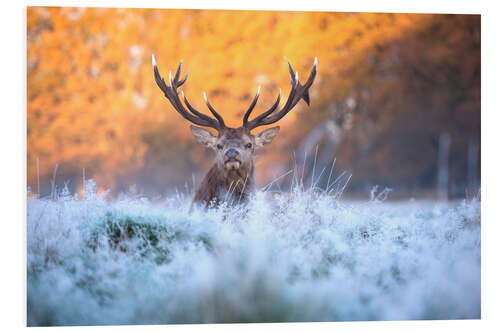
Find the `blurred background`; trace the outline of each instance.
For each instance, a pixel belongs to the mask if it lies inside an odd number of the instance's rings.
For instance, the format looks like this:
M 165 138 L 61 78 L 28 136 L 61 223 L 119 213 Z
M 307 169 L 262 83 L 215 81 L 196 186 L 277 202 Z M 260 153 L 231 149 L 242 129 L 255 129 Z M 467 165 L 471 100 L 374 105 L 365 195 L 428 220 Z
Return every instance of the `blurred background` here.
M 297 165 L 304 168 L 304 181 L 325 188 L 334 157 L 333 177 L 352 174 L 345 192 L 345 196 L 366 197 L 375 185 L 393 189 L 390 198 L 461 198 L 477 192 L 480 186 L 480 160 L 481 36 L 479 15 L 453 15 L 357 13 L 138 9 L 28 7 L 27 15 L 27 180 L 30 191 L 44 196 L 66 184 L 70 191 L 82 191 L 83 178 L 95 180 L 101 190 L 108 189 L 115 195 L 132 187 L 149 195 L 161 195 L 198 184 L 212 163 L 213 154 L 195 142 L 189 130 L 189 123 L 175 112 L 154 82 L 150 54 L 155 53 L 160 71 L 165 78 L 183 58 L 185 69 L 191 71 L 183 89 L 192 104 L 200 110 L 207 111 L 201 93 L 206 90 L 211 102 L 230 126 L 237 127 L 258 86 L 263 87 L 254 115 L 264 111 L 272 104 L 280 88 L 288 95 L 290 82 L 283 56 L 287 57 L 303 81 L 318 56 L 318 75 L 311 91 L 311 107 L 302 102 L 280 122 L 281 131 L 273 143 L 260 151 L 256 168 L 257 185 L 264 186 Z M 273 186 L 287 190 L 291 178 L 281 177 Z

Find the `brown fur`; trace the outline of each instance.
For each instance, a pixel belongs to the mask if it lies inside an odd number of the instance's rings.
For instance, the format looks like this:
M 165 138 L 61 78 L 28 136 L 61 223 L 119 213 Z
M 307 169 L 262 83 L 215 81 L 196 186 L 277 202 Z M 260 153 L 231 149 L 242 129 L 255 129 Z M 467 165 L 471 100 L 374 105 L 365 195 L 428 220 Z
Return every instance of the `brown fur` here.
M 250 193 L 254 187 L 254 180 L 253 175 L 254 167 L 255 149 L 263 146 L 269 143 L 279 131 L 279 127 L 273 127 L 255 135 L 251 134 L 250 131 L 244 128 L 226 128 L 216 136 L 205 130 L 195 126 L 191 126 L 194 135 L 199 142 L 214 150 L 216 154 L 215 162 L 201 182 L 196 191 L 191 205 L 195 203 L 200 203 L 205 205 L 205 207 L 225 201 L 232 205 L 246 202 Z M 236 150 L 238 153 L 236 158 L 239 162 L 237 167 L 226 163 L 229 162 L 226 153 L 229 150 Z
M 254 186 L 253 173 L 253 161 L 249 167 L 245 167 L 235 170 L 231 170 L 221 169 L 217 163 L 215 163 L 205 176 L 196 191 L 193 199 L 193 203 L 198 202 L 203 203 L 207 206 L 211 203 L 218 204 L 223 201 L 227 201 L 231 204 L 245 202 Z

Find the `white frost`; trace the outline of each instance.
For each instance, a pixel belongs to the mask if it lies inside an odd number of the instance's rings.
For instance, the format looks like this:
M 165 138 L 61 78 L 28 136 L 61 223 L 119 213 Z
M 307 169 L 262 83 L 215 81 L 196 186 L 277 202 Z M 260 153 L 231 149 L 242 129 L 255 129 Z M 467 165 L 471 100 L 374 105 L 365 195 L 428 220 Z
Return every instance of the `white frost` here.
M 386 202 L 343 202 L 326 195 L 298 190 L 271 198 L 269 194 L 257 192 L 246 208 L 222 207 L 188 213 L 189 197 L 176 195 L 155 203 L 143 198 L 123 196 L 113 201 L 105 201 L 89 190 L 85 199 L 79 200 L 73 197 L 58 201 L 29 199 L 27 207 L 28 325 L 72 325 L 298 321 L 446 319 L 480 318 L 480 204 L 479 200 L 443 205 L 427 202 L 390 203 Z

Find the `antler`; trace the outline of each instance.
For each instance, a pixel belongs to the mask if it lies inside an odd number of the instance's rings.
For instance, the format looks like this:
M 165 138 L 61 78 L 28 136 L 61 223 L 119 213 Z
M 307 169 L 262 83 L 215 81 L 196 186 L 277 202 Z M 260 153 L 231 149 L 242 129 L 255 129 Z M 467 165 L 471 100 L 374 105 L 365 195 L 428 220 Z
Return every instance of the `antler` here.
M 175 75 L 173 79 L 170 71 L 169 78 L 170 86 L 167 85 L 159 73 L 154 54 L 152 56 L 152 64 L 154 72 L 155 81 L 166 97 L 178 113 L 186 119 L 197 125 L 214 128 L 219 132 L 226 127 L 222 117 L 221 117 L 209 103 L 205 92 L 204 96 L 207 106 L 216 119 L 213 118 L 198 111 L 193 107 L 190 104 L 182 91 L 181 90 L 182 96 L 187 107 L 191 113 L 187 111 L 179 98 L 177 89 L 184 84 L 187 79 L 189 71 L 182 80 L 179 80 L 181 71 L 182 59 L 179 64 Z
M 275 112 L 275 111 L 279 104 L 281 96 L 281 90 L 274 104 L 266 111 L 250 121 L 247 121 L 258 99 L 260 91 L 260 87 L 249 108 L 245 114 L 243 120 L 243 126 L 249 130 L 251 130 L 259 126 L 268 125 L 277 122 L 293 109 L 298 102 L 302 99 L 309 105 L 310 103 L 309 94 L 308 90 L 314 81 L 317 70 L 317 59 L 316 57 L 311 71 L 309 77 L 304 85 L 301 84 L 298 79 L 298 72 L 294 73 L 293 69 L 287 59 L 285 58 L 289 69 L 292 87 L 285 105 L 279 110 Z

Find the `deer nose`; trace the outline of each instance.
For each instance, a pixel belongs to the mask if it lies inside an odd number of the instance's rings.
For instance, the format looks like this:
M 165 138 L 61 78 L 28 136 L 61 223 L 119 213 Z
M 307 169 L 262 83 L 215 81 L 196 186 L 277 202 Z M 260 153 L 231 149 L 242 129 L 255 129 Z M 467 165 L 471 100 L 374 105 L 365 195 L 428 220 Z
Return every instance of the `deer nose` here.
M 231 148 L 226 151 L 225 156 L 228 158 L 236 158 L 239 154 L 239 153 L 236 149 L 232 148 Z

